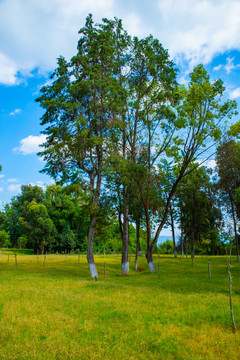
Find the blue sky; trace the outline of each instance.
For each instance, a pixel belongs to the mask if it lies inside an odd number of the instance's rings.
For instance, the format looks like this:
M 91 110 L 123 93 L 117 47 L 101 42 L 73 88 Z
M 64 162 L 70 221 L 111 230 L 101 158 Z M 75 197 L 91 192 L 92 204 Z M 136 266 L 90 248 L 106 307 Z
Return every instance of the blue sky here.
M 130 34 L 142 37 L 151 34 L 159 39 L 179 68 L 179 82 L 186 83 L 188 79 L 187 75 L 197 63 L 204 63 L 213 80 L 221 78 L 226 86 L 226 97 L 239 101 L 240 97 L 240 2 L 232 0 L 183 0 L 178 2 L 171 0 L 96 0 L 0 0 L 0 163 L 3 169 L 0 175 L 0 208 L 20 191 L 21 185 L 30 183 L 45 186 L 53 181 L 47 176 L 39 173 L 44 165 L 41 159 L 37 158 L 38 144 L 43 142 L 44 138 L 41 134 L 40 118 L 42 111 L 34 99 L 39 95 L 39 89 L 47 82 L 50 72 L 56 67 L 56 59 L 60 54 L 69 59 L 75 54 L 78 37 L 78 30 L 84 25 L 86 16 L 91 12 L 95 21 L 100 21 L 104 17 L 110 18 L 117 17 L 123 19 L 123 24 Z

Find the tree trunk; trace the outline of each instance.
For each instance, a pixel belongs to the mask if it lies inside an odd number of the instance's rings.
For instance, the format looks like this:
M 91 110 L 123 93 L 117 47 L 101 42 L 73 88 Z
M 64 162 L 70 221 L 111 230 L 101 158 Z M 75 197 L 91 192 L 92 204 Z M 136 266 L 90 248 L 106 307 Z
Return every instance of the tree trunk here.
M 98 278 L 98 275 L 96 267 L 94 260 L 93 251 L 94 238 L 96 221 L 96 213 L 95 213 L 90 216 L 90 223 L 88 233 L 88 242 L 87 259 L 91 276 L 93 278 Z
M 186 259 L 188 257 L 187 246 L 187 238 L 185 235 L 185 249 Z
M 155 265 L 153 259 L 153 250 L 155 245 L 153 246 L 152 247 L 151 240 L 151 226 L 149 210 L 147 206 L 145 204 L 144 207 L 145 213 L 147 232 L 147 248 L 146 257 L 148 264 L 150 272 L 156 272 Z
M 194 224 L 192 225 L 191 240 L 191 257 L 193 260 L 194 256 L 194 241 L 195 233 Z
M 135 270 L 139 269 L 138 268 L 138 258 L 140 246 L 140 221 L 138 218 L 136 221 L 136 248 L 135 265 Z
M 181 244 L 182 258 L 184 257 L 184 246 L 183 248 L 184 244 L 183 230 L 181 227 Z
M 234 228 L 234 233 L 236 248 L 237 259 L 239 262 L 239 249 L 238 236 L 237 232 L 236 219 L 234 207 L 232 198 L 230 201 L 231 201 L 231 205 L 232 213 Z
M 174 249 L 174 257 L 177 258 L 176 244 L 175 239 L 175 235 L 174 222 L 172 209 L 170 206 L 170 215 L 171 221 L 172 237 Z
M 153 249 L 149 248 L 149 249 L 146 255 L 147 260 L 150 272 L 155 273 L 156 271 L 155 265 L 153 259 Z
M 129 234 L 129 221 L 128 217 L 129 213 L 129 207 L 127 199 L 127 191 L 125 187 L 124 192 L 125 204 L 124 211 L 124 215 L 123 234 L 123 238 L 122 257 L 122 274 L 124 275 L 128 275 L 129 269 L 128 254 Z

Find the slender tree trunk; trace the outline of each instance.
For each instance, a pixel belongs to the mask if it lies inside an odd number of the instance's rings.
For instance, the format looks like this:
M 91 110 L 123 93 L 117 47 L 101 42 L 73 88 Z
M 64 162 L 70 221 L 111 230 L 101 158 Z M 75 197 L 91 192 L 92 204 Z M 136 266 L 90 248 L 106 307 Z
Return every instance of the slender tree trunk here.
M 184 257 L 184 239 L 183 234 L 183 230 L 181 227 L 181 244 L 182 258 Z
M 88 240 L 87 259 L 91 276 L 93 278 L 98 278 L 98 275 L 96 265 L 94 261 L 93 249 L 94 241 L 95 230 L 97 217 L 96 208 L 97 207 L 100 195 L 101 182 L 102 160 L 102 155 L 100 150 L 99 149 L 97 150 L 98 156 L 98 174 L 97 178 L 96 189 L 94 189 L 94 185 L 95 179 L 94 175 L 90 174 L 90 190 L 92 195 L 93 203 L 92 201 L 93 210 L 92 208 L 92 213 L 90 216 L 90 222 L 88 232 Z
M 194 224 L 192 224 L 191 240 L 191 257 L 193 260 L 194 256 L 194 245 L 195 231 Z
M 90 272 L 92 278 L 98 277 L 98 275 L 96 267 L 94 260 L 93 249 L 94 242 L 94 238 L 96 222 L 96 215 L 95 213 L 91 215 L 90 219 L 90 223 L 88 233 L 88 240 L 87 259 L 88 263 Z
M 128 189 L 124 188 L 124 198 L 125 202 L 124 213 L 123 234 L 123 238 L 122 257 L 122 274 L 124 275 L 128 275 L 129 269 L 128 255 L 129 235 L 129 218 L 128 220 L 129 212 L 129 207 L 127 197 L 127 190 Z
M 188 253 L 187 244 L 187 238 L 185 235 L 185 249 L 186 259 L 188 257 Z
M 138 257 L 140 246 L 140 221 L 138 218 L 136 221 L 136 248 L 135 265 L 135 270 L 139 269 L 138 268 Z
M 167 220 L 169 211 L 170 204 L 173 197 L 177 189 L 179 183 L 183 177 L 188 164 L 188 162 L 185 162 L 183 165 L 178 178 L 176 180 L 172 187 L 170 192 L 168 196 L 162 220 L 159 225 L 156 231 L 155 236 L 152 242 L 151 241 L 151 246 L 148 247 L 146 257 L 150 259 L 151 257 L 152 259 L 152 253 L 148 254 L 149 251 L 152 252 L 157 243 L 159 236 Z
M 175 232 L 174 225 L 173 212 L 171 206 L 170 209 L 170 215 L 171 221 L 172 237 L 174 249 L 174 257 L 177 258 L 176 244 L 175 239 Z
M 230 201 L 231 201 L 231 205 L 232 215 L 234 227 L 234 234 L 236 247 L 237 259 L 239 262 L 239 249 L 238 236 L 237 232 L 236 219 L 234 207 L 232 198 Z
M 155 245 L 153 246 L 152 247 L 151 240 L 151 226 L 149 210 L 145 203 L 144 209 L 145 211 L 146 224 L 147 230 L 147 248 L 146 257 L 148 264 L 150 272 L 156 272 L 155 263 L 154 265 L 153 256 L 153 250 Z
M 118 215 L 119 228 L 120 232 L 122 241 L 123 239 L 123 227 L 122 220 L 121 216 L 122 216 L 121 212 L 119 210 Z

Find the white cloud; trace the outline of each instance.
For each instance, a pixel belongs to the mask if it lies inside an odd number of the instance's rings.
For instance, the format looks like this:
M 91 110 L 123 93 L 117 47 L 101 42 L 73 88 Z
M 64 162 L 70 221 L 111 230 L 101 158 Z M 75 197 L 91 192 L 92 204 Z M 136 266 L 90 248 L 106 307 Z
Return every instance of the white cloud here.
M 36 136 L 30 135 L 20 141 L 20 146 L 13 149 L 13 151 L 15 151 L 19 152 L 24 155 L 33 154 L 39 152 L 41 149 L 39 145 L 45 142 L 46 140 L 46 136 L 42 134 L 43 135 Z
M 0 178 L 2 178 L 6 175 L 0 175 Z
M 77 41 L 79 37 L 78 30 L 84 25 L 87 14 L 92 12 L 94 20 L 99 22 L 102 17 L 112 18 L 120 13 L 123 20 L 123 25 L 132 35 L 147 36 L 150 32 L 162 42 L 164 47 L 169 49 L 171 57 L 175 57 L 175 61 L 188 60 L 194 65 L 200 62 L 209 63 L 215 55 L 233 49 L 240 49 L 240 2 L 233 0 L 184 0 L 180 1 L 168 0 L 161 0 L 149 2 L 149 11 L 141 13 L 142 7 L 133 5 L 130 10 L 125 1 L 115 0 L 86 0 L 82 1 L 76 0 L 25 0 L 5 0 L 0 2 L 0 36 L 1 40 L 0 53 L 0 83 L 11 85 L 16 84 L 19 80 L 19 72 L 24 76 L 29 76 L 33 69 L 38 68 L 39 72 L 45 73 L 53 70 L 56 66 L 56 58 L 62 53 L 68 60 L 76 51 Z
M 4 188 L 2 187 L 0 187 L 0 192 L 3 192 Z
M 202 0 L 183 0 L 178 2 L 173 0 L 159 0 L 158 7 L 162 18 L 159 22 L 159 38 L 164 40 L 164 45 L 168 47 L 171 55 L 179 58 L 183 57 L 187 60 L 192 62 L 193 65 L 200 62 L 209 63 L 216 54 L 232 49 L 240 49 L 240 39 L 239 35 L 240 29 L 240 2 L 233 0 L 210 0 L 206 1 Z
M 240 87 L 238 88 L 237 88 L 230 92 L 229 96 L 231 99 L 235 99 L 240 98 Z
M 17 179 L 13 178 L 11 179 L 7 179 L 7 182 L 17 182 Z
M 126 28 L 129 34 L 131 34 L 132 36 L 136 36 L 143 37 L 145 34 L 146 36 L 146 28 L 143 27 L 141 18 L 137 14 L 132 12 L 133 13 L 127 14 L 127 15 L 124 20 L 124 28 Z
M 223 66 L 222 64 L 219 65 L 214 67 L 213 70 L 214 71 L 216 71 L 220 70 Z
M 112 11 L 114 0 L 90 0 L 86 1 L 72 0 L 33 0 L 29 1 L 15 0 L 0 1 L 0 27 L 1 49 L 2 55 L 0 55 L 0 83 L 11 85 L 16 84 L 18 80 L 17 72 L 29 73 L 35 68 L 39 68 L 41 72 L 51 71 L 56 65 L 56 59 L 61 53 L 68 58 L 74 54 L 79 36 L 77 31 L 84 25 L 86 16 L 90 13 L 94 13 L 94 20 L 98 21 L 103 17 L 112 17 L 115 15 Z
M 214 160 L 210 160 L 206 162 L 206 165 L 208 168 L 215 169 L 216 165 L 216 161 Z
M 17 83 L 18 82 L 17 75 L 18 68 L 14 61 L 7 56 L 3 54 L 0 51 L 0 83 L 6 85 L 13 85 Z
M 230 58 L 231 57 L 227 58 L 227 64 L 225 66 L 226 72 L 229 73 L 236 67 L 233 62 L 234 61 L 234 57 Z
M 13 185 L 9 185 L 8 188 L 9 191 L 12 192 L 16 193 L 21 191 L 21 184 L 11 184 Z
M 15 109 L 14 111 L 9 114 L 9 115 L 14 116 L 17 114 L 21 113 L 21 109 Z

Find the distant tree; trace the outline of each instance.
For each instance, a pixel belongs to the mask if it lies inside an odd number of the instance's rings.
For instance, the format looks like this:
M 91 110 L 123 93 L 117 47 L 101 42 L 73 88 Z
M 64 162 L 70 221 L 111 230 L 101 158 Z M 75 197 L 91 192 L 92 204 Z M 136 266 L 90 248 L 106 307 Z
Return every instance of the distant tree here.
M 65 234 L 67 230 L 74 233 L 74 244 L 73 248 L 77 247 L 82 249 L 83 243 L 86 236 L 89 224 L 90 215 L 89 204 L 89 198 L 77 185 L 73 186 L 68 186 L 64 188 L 59 185 L 51 185 L 46 188 L 43 203 L 46 207 L 50 218 L 52 219 L 57 231 L 53 245 L 54 249 L 58 251 L 69 250 L 69 246 L 65 247 L 66 242 L 62 240 L 63 233 Z
M 176 202 L 178 209 L 178 221 L 181 226 L 182 235 L 190 245 L 191 251 L 191 257 L 194 257 L 194 247 L 200 252 L 213 253 L 217 251 L 220 240 L 220 233 L 222 226 L 222 215 L 219 209 L 215 191 L 212 183 L 210 180 L 210 171 L 204 167 L 195 168 L 196 164 L 192 164 L 191 168 L 195 171 L 190 172 L 183 180 L 176 194 Z
M 18 195 L 13 197 L 10 203 L 5 206 L 4 213 L 4 223 L 3 228 L 8 232 L 10 236 L 10 240 L 13 247 L 18 247 L 18 240 L 21 235 L 21 231 L 19 221 L 19 217 L 25 217 L 27 211 L 27 207 L 33 200 L 37 203 L 41 203 L 43 201 L 44 195 L 43 189 L 37 186 L 27 185 L 23 185 L 21 188 L 21 193 Z
M 28 239 L 28 244 L 34 248 L 35 252 L 39 250 L 42 255 L 45 249 L 50 249 L 51 251 L 52 246 L 52 242 L 54 238 L 55 232 L 56 234 L 56 229 L 53 222 L 49 217 L 46 207 L 42 204 L 38 204 L 33 201 L 27 206 L 25 216 L 19 218 L 19 222 L 21 227 L 22 233 L 26 235 Z
M 158 245 L 157 248 L 158 252 L 162 254 L 172 254 L 174 252 L 174 248 L 173 243 L 171 240 L 166 240 L 166 241 Z
M 9 241 L 10 237 L 8 233 L 4 230 L 0 230 L 0 248 L 7 247 L 11 244 L 10 243 Z
M 17 241 L 17 247 L 21 249 L 26 247 L 27 242 L 28 240 L 26 236 L 20 236 Z
M 230 138 L 225 138 L 217 150 L 217 161 L 218 181 L 217 185 L 220 191 L 222 199 L 226 209 L 231 215 L 233 223 L 234 238 L 236 246 L 237 258 L 239 262 L 239 247 L 238 234 L 237 219 L 240 220 L 240 199 L 239 195 L 240 181 L 240 143 L 235 141 Z
M 60 235 L 60 241 L 62 248 L 66 249 L 68 252 L 73 251 L 73 250 L 76 246 L 76 234 L 68 227 L 64 229 L 64 230 Z

